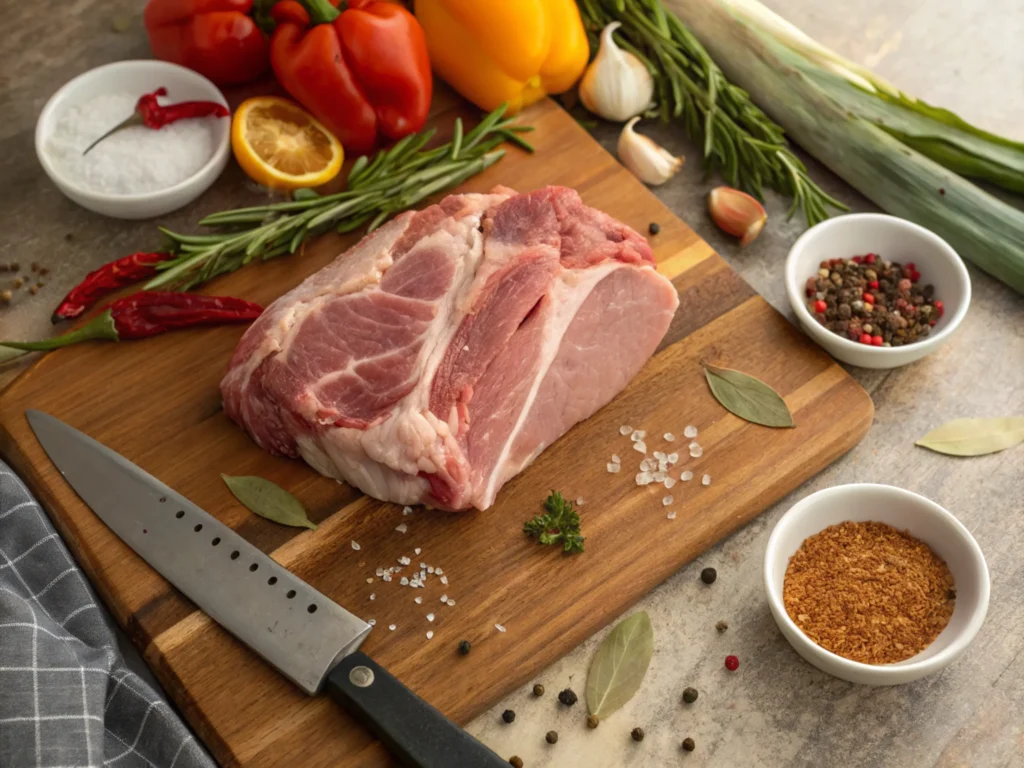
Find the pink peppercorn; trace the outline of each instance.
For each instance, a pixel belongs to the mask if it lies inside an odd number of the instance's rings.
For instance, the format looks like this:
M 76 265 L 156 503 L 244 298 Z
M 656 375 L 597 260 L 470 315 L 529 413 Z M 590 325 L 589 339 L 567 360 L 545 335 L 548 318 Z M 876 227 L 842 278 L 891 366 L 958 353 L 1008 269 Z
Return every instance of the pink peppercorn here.
M 817 300 L 814 305 L 814 312 L 821 314 L 825 313 L 827 309 L 827 305 L 825 301 L 821 300 Z
M 863 256 L 853 256 L 852 261 L 856 264 L 860 264 L 863 262 L 864 258 Z
M 872 339 L 871 335 L 866 333 L 862 333 L 859 338 L 860 343 L 868 345 L 872 345 Z
M 868 292 L 864 292 L 862 296 L 863 301 L 873 304 L 875 303 L 875 296 Z
M 873 253 L 868 253 L 864 258 L 864 262 L 870 265 L 874 264 L 876 260 L 876 255 Z
M 725 667 L 730 671 L 735 671 L 739 666 L 739 658 L 733 655 L 728 655 L 725 660 Z
M 935 309 L 939 317 L 942 317 L 944 314 L 944 305 L 942 301 L 935 301 L 934 304 Z
M 881 335 L 875 335 L 871 337 L 871 343 L 875 346 L 883 346 L 884 340 Z
M 878 280 L 872 280 L 868 282 L 868 284 L 869 288 L 873 290 L 878 290 L 880 285 Z

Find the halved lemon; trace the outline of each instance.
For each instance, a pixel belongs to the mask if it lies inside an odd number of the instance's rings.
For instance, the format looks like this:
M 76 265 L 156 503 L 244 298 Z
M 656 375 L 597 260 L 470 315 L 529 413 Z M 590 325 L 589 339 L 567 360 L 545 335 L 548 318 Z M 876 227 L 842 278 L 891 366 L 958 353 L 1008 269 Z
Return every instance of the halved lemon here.
M 315 118 L 295 103 L 279 97 L 263 96 L 248 99 L 237 108 L 232 119 L 231 138 L 233 152 L 238 162 L 247 175 L 256 182 L 274 189 L 289 190 L 322 185 L 334 178 L 341 169 L 344 153 L 340 142 Z

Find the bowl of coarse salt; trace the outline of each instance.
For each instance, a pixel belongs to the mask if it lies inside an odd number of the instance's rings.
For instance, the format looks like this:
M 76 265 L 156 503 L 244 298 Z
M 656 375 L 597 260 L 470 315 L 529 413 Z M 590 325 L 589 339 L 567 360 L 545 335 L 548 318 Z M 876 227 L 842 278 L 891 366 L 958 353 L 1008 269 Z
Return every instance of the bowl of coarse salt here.
M 85 154 L 84 150 L 98 138 L 131 115 L 140 96 L 166 87 L 168 96 L 159 98 L 162 105 L 188 101 L 212 101 L 228 106 L 225 97 L 210 80 L 182 66 L 160 61 L 130 60 L 108 64 L 83 73 L 60 88 L 45 105 L 36 124 L 35 149 L 45 173 L 67 197 L 89 210 L 118 219 L 142 219 L 160 216 L 187 205 L 204 192 L 222 172 L 230 156 L 230 117 L 208 117 L 178 120 L 157 130 L 141 125 L 127 127 L 107 137 Z

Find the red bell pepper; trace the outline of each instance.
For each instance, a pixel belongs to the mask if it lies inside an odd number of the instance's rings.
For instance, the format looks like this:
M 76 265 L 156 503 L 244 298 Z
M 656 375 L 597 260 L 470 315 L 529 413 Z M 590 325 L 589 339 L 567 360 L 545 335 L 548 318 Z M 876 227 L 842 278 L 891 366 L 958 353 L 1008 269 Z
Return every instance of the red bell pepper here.
M 426 120 L 432 93 L 431 71 L 424 33 L 415 17 L 399 4 L 377 0 L 350 0 L 339 9 L 327 0 L 283 0 L 273 6 L 271 14 L 277 24 L 271 40 L 271 62 L 279 83 L 334 134 L 348 151 L 362 154 L 372 149 L 378 138 L 398 139 L 421 130 Z
M 252 17 L 256 0 L 149 0 L 144 10 L 144 21 L 153 54 L 159 59 L 179 64 L 200 73 L 219 85 L 239 85 L 256 79 L 269 68 L 269 45 L 266 37 Z

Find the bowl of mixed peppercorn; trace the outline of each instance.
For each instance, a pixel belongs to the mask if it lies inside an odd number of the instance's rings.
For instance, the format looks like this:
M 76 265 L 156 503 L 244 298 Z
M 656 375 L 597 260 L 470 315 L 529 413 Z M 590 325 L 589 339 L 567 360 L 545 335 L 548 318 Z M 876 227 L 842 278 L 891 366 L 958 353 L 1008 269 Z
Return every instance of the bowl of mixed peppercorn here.
M 972 289 L 966 268 L 954 249 L 931 231 L 903 219 L 882 214 L 864 213 L 839 216 L 812 227 L 799 238 L 788 255 L 785 272 L 787 292 L 795 314 L 809 335 L 837 359 L 852 365 L 876 369 L 897 367 L 916 361 L 938 348 L 952 336 L 967 312 Z

